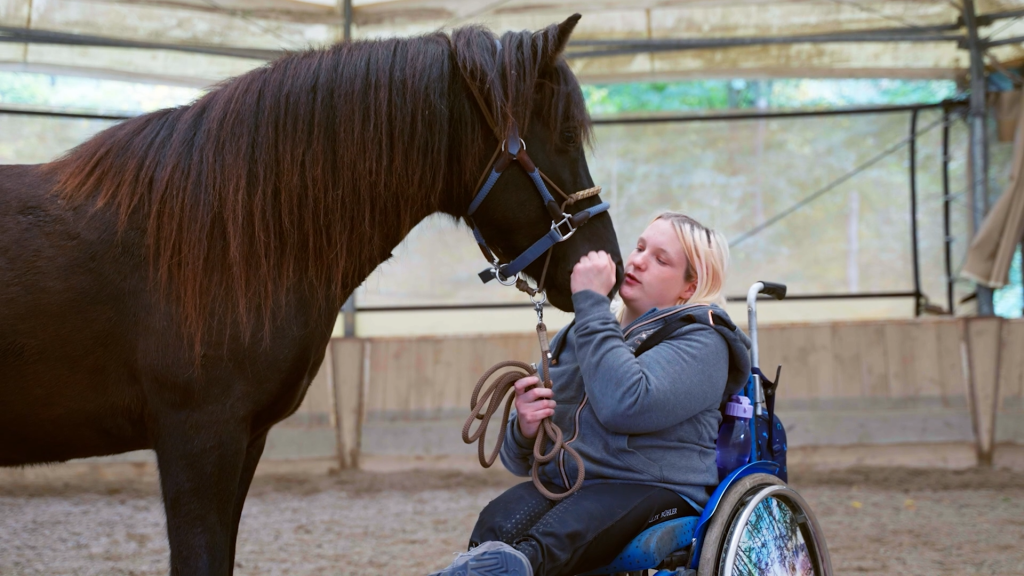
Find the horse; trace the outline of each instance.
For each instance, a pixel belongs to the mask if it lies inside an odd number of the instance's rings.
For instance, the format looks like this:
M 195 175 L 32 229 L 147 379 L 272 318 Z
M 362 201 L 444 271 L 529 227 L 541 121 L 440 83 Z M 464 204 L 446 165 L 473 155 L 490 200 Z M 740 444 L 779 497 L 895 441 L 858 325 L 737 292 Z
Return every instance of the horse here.
M 190 104 L 129 119 L 94 136 L 49 164 L 0 166 L 0 466 L 25 466 L 153 448 L 167 521 L 171 574 L 231 574 L 243 504 L 270 427 L 296 411 L 322 361 L 340 305 L 423 218 L 438 212 L 462 222 L 497 142 L 522 126 L 521 141 L 552 183 L 570 191 L 594 187 L 584 156 L 591 129 L 582 93 L 562 54 L 580 15 L 538 31 L 508 32 L 499 37 L 482 27 L 469 26 L 414 38 L 348 42 L 291 54 L 223 83 Z M 507 262 L 553 228 L 551 217 L 526 170 L 509 167 L 471 219 L 497 259 Z M 553 306 L 572 311 L 569 277 L 574 263 L 591 250 L 611 253 L 622 277 L 621 258 L 611 218 L 603 212 L 549 251 L 546 293 Z M 539 259 L 523 270 L 532 279 L 544 275 Z M 583 210 L 600 202 L 597 197 L 581 200 L 572 209 Z

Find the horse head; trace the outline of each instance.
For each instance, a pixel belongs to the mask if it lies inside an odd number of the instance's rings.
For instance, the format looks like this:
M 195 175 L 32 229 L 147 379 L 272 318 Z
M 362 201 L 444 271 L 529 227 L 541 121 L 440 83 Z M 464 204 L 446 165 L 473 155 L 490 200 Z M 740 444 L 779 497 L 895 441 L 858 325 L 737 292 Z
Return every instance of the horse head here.
M 611 255 L 616 265 L 616 287 L 623 277 L 622 261 L 613 225 L 590 174 L 585 155 L 591 126 L 581 89 L 562 54 L 580 15 L 574 15 L 565 21 L 536 32 L 505 33 L 499 40 L 483 29 L 471 27 L 455 31 L 452 38 L 462 76 L 472 97 L 468 99 L 481 137 L 468 139 L 472 147 L 474 185 L 469 205 L 460 215 L 472 226 L 486 258 L 494 260 L 498 278 L 511 281 L 519 271 L 544 285 L 549 302 L 564 311 L 573 311 L 569 279 L 574 265 L 588 252 L 602 250 Z

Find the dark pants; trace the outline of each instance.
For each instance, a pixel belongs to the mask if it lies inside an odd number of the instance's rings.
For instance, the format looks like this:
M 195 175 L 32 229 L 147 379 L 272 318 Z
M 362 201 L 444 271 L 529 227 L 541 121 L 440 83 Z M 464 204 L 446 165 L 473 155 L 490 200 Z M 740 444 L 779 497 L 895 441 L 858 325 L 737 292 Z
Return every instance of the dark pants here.
M 530 481 L 508 490 L 487 505 L 481 513 L 471 536 L 470 547 L 489 541 L 503 541 L 524 553 L 532 564 L 535 576 L 572 576 L 596 569 L 614 560 L 626 545 L 645 528 L 661 522 L 681 517 L 699 515 L 692 506 L 677 494 L 667 489 L 637 484 L 602 484 L 586 485 L 578 492 L 560 502 L 552 502 L 540 494 Z

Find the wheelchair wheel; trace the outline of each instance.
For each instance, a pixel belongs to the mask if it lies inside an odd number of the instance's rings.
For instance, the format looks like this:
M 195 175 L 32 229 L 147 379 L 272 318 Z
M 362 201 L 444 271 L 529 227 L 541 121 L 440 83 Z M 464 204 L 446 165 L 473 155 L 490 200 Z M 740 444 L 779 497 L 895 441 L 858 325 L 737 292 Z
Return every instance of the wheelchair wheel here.
M 755 474 L 743 478 L 730 488 L 718 505 L 718 511 L 712 518 L 705 536 L 700 555 L 698 576 L 756 576 L 761 575 L 832 576 L 831 564 L 822 532 L 812 511 L 803 498 L 775 476 L 767 474 Z

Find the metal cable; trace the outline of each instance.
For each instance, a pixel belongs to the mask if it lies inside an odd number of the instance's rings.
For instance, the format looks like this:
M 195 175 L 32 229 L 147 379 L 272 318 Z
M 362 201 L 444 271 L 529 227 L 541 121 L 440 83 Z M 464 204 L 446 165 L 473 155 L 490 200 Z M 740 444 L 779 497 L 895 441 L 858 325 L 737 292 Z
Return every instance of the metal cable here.
M 490 12 L 499 8 L 503 5 L 508 3 L 512 0 L 495 0 L 475 10 L 473 10 L 463 15 L 456 15 L 443 23 L 439 28 L 443 30 Z
M 214 8 L 241 20 L 243 20 L 264 32 L 271 35 L 284 42 L 283 48 L 287 49 L 294 42 L 290 39 L 285 37 L 278 32 L 268 27 L 257 20 L 250 17 L 240 10 L 235 10 L 225 7 L 215 0 L 203 0 L 205 3 Z
M 1002 32 L 1014 24 L 1023 17 L 1021 16 L 1017 16 L 1008 20 L 1003 26 L 996 30 L 992 32 L 986 37 L 982 41 L 986 42 L 993 40 L 995 36 Z
M 921 26 L 897 16 L 891 16 L 879 10 L 862 4 L 854 0 L 830 0 L 834 3 L 842 5 L 847 5 L 863 12 L 868 13 L 889 21 L 899 23 L 914 28 L 920 28 Z
M 945 119 L 941 118 L 935 122 L 905 138 L 821 188 L 764 222 L 741 234 L 729 242 L 730 247 L 734 247 L 778 222 L 842 184 L 909 144 L 911 140 L 943 124 Z

